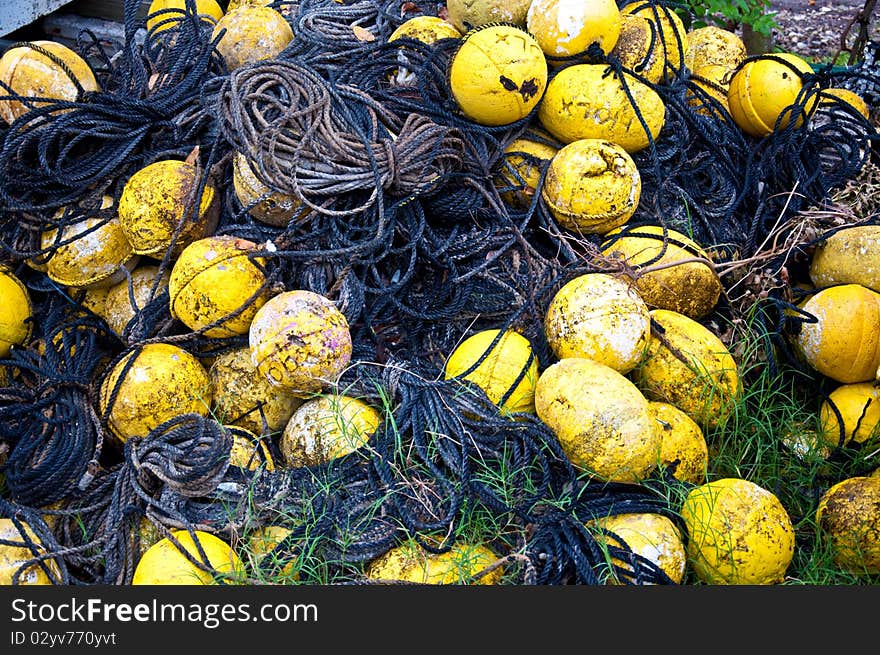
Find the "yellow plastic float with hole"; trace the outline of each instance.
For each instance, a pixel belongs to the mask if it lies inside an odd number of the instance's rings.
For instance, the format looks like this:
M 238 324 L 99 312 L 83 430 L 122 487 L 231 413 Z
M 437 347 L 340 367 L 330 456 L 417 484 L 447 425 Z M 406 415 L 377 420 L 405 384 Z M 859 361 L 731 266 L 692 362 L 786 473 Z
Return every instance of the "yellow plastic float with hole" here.
M 236 196 L 241 204 L 253 218 L 263 223 L 279 227 L 285 227 L 293 217 L 301 218 L 307 215 L 310 209 L 294 196 L 273 191 L 259 180 L 247 158 L 241 153 L 236 153 L 233 162 L 233 186 Z
M 233 71 L 254 62 L 274 59 L 293 41 L 293 32 L 290 24 L 282 14 L 271 7 L 258 5 L 242 5 L 227 12 L 217 21 L 212 33 L 212 40 L 221 37 L 216 47 L 223 58 L 228 70 Z
M 132 271 L 130 280 L 125 279 L 107 289 L 102 303 L 98 304 L 93 311 L 104 318 L 115 333 L 121 336 L 129 322 L 154 299 L 167 289 L 170 276 L 170 272 L 167 268 L 161 271 L 159 265 L 147 264 L 139 266 Z M 132 295 L 134 300 L 134 305 L 132 305 Z M 99 302 L 96 298 L 92 302 Z
M 528 339 L 514 330 L 506 330 L 491 329 L 478 332 L 468 337 L 455 348 L 447 359 L 444 368 L 444 378 L 448 380 L 461 376 L 475 365 L 485 355 L 483 361 L 463 378 L 474 383 L 483 390 L 491 401 L 500 407 L 503 413 L 534 412 L 534 392 L 538 377 L 537 358 L 533 356 L 532 346 Z M 498 342 L 491 346 L 497 337 Z
M 810 279 L 815 286 L 820 288 L 844 284 L 858 284 L 880 293 L 880 225 L 859 225 L 840 229 L 818 243 L 811 258 L 809 272 Z
M 296 395 L 307 395 L 334 384 L 350 361 L 352 350 L 352 339 L 347 319 L 330 299 L 308 290 L 291 290 L 273 296 L 255 314 L 249 330 L 249 344 L 253 365 L 272 384 Z
M 649 409 L 655 421 L 655 426 L 660 437 L 659 467 L 667 471 L 677 480 L 692 484 L 700 484 L 706 481 L 708 466 L 708 445 L 704 435 L 698 424 L 682 410 L 668 403 L 656 401 L 649 401 Z
M 193 331 L 202 331 L 207 337 L 227 337 L 247 334 L 253 317 L 269 297 L 266 274 L 261 266 L 265 264 L 265 259 L 251 256 L 259 247 L 254 242 L 230 235 L 218 235 L 196 240 L 185 248 L 173 265 L 169 280 L 170 313 Z
M 501 583 L 504 572 L 503 565 L 477 578 L 472 578 L 497 562 L 498 556 L 484 544 L 456 542 L 448 551 L 437 554 L 426 551 L 413 539 L 393 548 L 370 562 L 365 569 L 366 576 L 369 580 L 389 582 L 441 585 L 457 585 L 462 584 L 493 585 Z
M 741 38 L 734 32 L 715 25 L 707 25 L 690 31 L 686 34 L 686 47 L 684 57 L 685 64 L 691 72 L 708 65 L 719 65 L 732 72 L 747 59 L 747 49 Z
M 834 389 L 822 403 L 819 411 L 822 439 L 827 445 L 833 448 L 840 446 L 848 447 L 863 446 L 876 441 L 879 436 L 878 431 L 880 424 L 880 391 L 875 382 L 857 382 L 859 383 L 844 384 Z M 834 410 L 840 413 L 840 419 Z
M 633 383 L 622 374 L 603 364 L 585 358 L 565 358 L 551 365 L 541 373 L 536 387 L 535 402 L 537 416 L 552 430 L 573 466 L 601 480 L 623 482 L 638 482 L 648 477 L 657 466 L 660 441 L 646 398 Z
M 513 140 L 504 150 L 504 160 L 496 180 L 496 187 L 502 190 L 500 195 L 503 201 L 515 209 L 526 210 L 531 206 L 541 178 L 541 174 L 558 151 L 558 147 L 552 144 L 553 138 L 538 131 L 532 136 L 531 132 Z
M 632 379 L 650 400 L 666 402 L 680 408 L 704 430 L 716 427 L 729 417 L 741 395 L 741 386 L 737 363 L 720 338 L 702 324 L 680 313 L 668 310 L 656 309 L 650 311 L 653 326 L 646 355 L 632 373 Z
M 149 343 L 125 355 L 107 374 L 100 387 L 99 409 L 102 416 L 106 416 L 111 433 L 122 442 L 133 437 L 144 437 L 158 425 L 181 414 L 192 413 L 208 416 L 211 405 L 212 389 L 207 372 L 196 357 L 176 345 L 165 343 Z
M 622 13 L 620 33 L 616 44 L 612 49 L 610 54 L 618 59 L 624 68 L 652 84 L 660 82 L 664 75 L 665 59 L 656 25 L 644 17 L 639 15 Z
M 3 307 L 3 313 L 0 319 L 0 358 L 8 357 L 13 347 L 21 345 L 30 339 L 33 329 L 31 320 L 33 316 L 33 307 L 30 293 L 22 281 L 6 266 L 0 264 L 0 301 Z
M 820 373 L 840 383 L 852 383 L 869 381 L 875 379 L 880 363 L 880 294 L 859 284 L 843 284 L 822 289 L 810 297 L 802 306 L 803 312 L 815 318 L 817 322 L 804 321 L 794 339 L 794 345 L 807 364 Z
M 173 530 L 172 535 L 180 544 L 184 551 L 196 560 L 217 573 L 218 578 L 210 571 L 203 570 L 189 560 L 185 554 L 168 538 L 163 538 L 148 549 L 140 559 L 133 574 L 131 585 L 216 585 L 220 576 L 227 585 L 244 572 L 243 563 L 228 543 L 211 533 L 195 530 L 194 535 L 198 542 L 198 546 L 188 530 Z M 200 554 L 199 545 L 204 552 L 207 562 Z
M 633 284 L 641 297 L 649 307 L 672 310 L 695 319 L 708 315 L 716 306 L 722 290 L 720 278 L 712 265 L 709 255 L 699 244 L 680 232 L 667 228 L 664 234 L 663 226 L 653 225 L 620 227 L 607 232 L 600 247 L 603 255 L 612 259 L 622 259 L 633 271 L 633 276 L 623 273 Z
M 552 298 L 544 317 L 544 330 L 548 344 L 557 358 L 580 357 L 594 360 L 624 374 L 633 369 L 641 360 L 645 353 L 650 335 L 650 318 L 648 306 L 628 282 L 608 274 L 600 273 L 587 273 L 576 277 L 564 284 Z
M 241 427 L 227 425 L 223 428 L 232 434 L 233 440 L 229 460 L 230 466 L 236 466 L 251 471 L 255 471 L 262 468 L 270 472 L 275 470 L 275 462 L 265 441 L 249 430 Z
M 206 184 L 194 216 L 192 212 L 195 198 L 200 182 L 200 171 L 192 164 L 181 160 L 164 159 L 152 163 L 136 171 L 125 184 L 120 198 L 118 210 L 120 223 L 134 253 L 162 260 L 169 250 L 172 260 L 190 243 L 213 233 L 219 217 L 219 196 L 211 182 Z
M 449 65 L 449 86 L 456 102 L 463 115 L 474 122 L 488 126 L 508 125 L 524 118 L 539 104 L 546 88 L 548 72 L 546 59 L 536 40 L 526 30 L 510 25 L 488 25 L 471 30 L 464 36 Z
M 252 361 L 249 348 L 243 347 L 220 353 L 208 369 L 213 391 L 213 412 L 222 422 L 242 427 L 256 434 L 263 434 L 266 429 L 270 435 L 282 431 L 295 410 L 303 400 L 272 385 L 266 378 L 258 372 Z M 263 424 L 264 418 L 266 423 L 265 429 Z
M 178 26 L 179 22 L 184 16 L 184 11 L 188 11 L 188 0 L 152 0 L 147 10 L 147 17 L 146 26 L 147 30 L 156 33 Z M 194 0 L 196 12 L 203 21 L 212 26 L 223 16 L 224 12 L 220 5 L 214 0 Z
M 632 154 L 648 147 L 652 140 L 656 141 L 665 122 L 665 104 L 654 89 L 625 72 L 619 78 L 608 66 L 601 64 L 577 64 L 565 67 L 548 82 L 546 91 L 538 109 L 538 120 L 545 129 L 565 144 L 581 139 L 600 139 L 614 143 Z M 636 106 L 644 122 L 644 126 L 636 113 Z
M 532 0 L 526 18 L 526 27 L 535 37 L 546 56 L 559 58 L 575 56 L 585 52 L 593 43 L 597 44 L 605 55 L 612 51 L 618 40 L 621 29 L 620 11 L 615 0 L 582 0 L 578 2 L 571 2 L 567 0 Z
M 294 411 L 281 436 L 279 447 L 287 465 L 294 468 L 322 465 L 351 453 L 367 444 L 371 436 L 378 428 L 382 419 L 381 414 L 373 407 L 359 398 L 340 394 L 325 394 L 308 399 Z
M 818 94 L 804 88 L 803 75 L 813 74 L 813 69 L 803 58 L 791 53 L 774 53 L 747 60 L 732 77 L 728 93 L 728 102 L 733 120 L 745 133 L 757 138 L 763 138 L 774 132 L 778 121 L 780 129 L 787 127 L 794 118 L 795 127 L 802 126 L 805 116 L 810 116 L 818 101 Z
M 636 0 L 620 8 L 622 13 L 642 16 L 653 23 L 658 32 L 665 60 L 664 77 L 668 80 L 673 79 L 684 64 L 684 53 L 687 42 L 687 32 L 681 19 L 671 6 L 657 3 L 653 4 Z
M 61 582 L 61 573 L 55 559 L 42 560 L 52 576 L 51 578 L 37 561 L 19 572 L 22 566 L 27 562 L 46 553 L 46 549 L 31 527 L 25 522 L 20 522 L 21 531 L 15 524 L 11 518 L 0 518 L 0 540 L 16 543 L 7 545 L 0 545 L 0 585 L 9 586 L 14 584 L 23 585 L 52 585 Z M 34 542 L 33 550 L 27 544 L 25 536 Z
M 644 512 L 615 514 L 588 521 L 585 525 L 590 528 L 601 547 L 613 546 L 627 549 L 651 562 L 664 572 L 674 584 L 680 584 L 685 576 L 687 561 L 687 555 L 680 530 L 670 518 L 660 514 Z M 609 562 L 630 572 L 635 573 L 634 567 L 628 563 L 609 555 Z M 609 580 L 612 583 L 636 582 L 634 578 L 621 581 L 612 571 Z
M 876 471 L 873 475 L 847 478 L 831 486 L 821 497 L 815 516 L 820 533 L 830 545 L 835 564 L 842 569 L 860 576 L 866 576 L 880 573 L 880 478 Z
M 598 139 L 579 139 L 562 147 L 550 162 L 541 191 L 542 198 L 552 216 L 561 227 L 570 231 L 585 234 L 603 234 L 623 225 L 632 217 L 638 207 L 642 189 L 640 171 L 629 153 L 621 146 L 606 140 Z
M 447 19 L 461 34 L 488 24 L 505 23 L 522 27 L 526 26 L 526 15 L 532 0 L 446 0 Z
M 126 271 L 131 271 L 141 259 L 134 253 L 117 216 L 98 216 L 86 211 L 83 215 L 65 218 L 66 225 L 60 229 L 52 229 L 44 231 L 41 238 L 41 248 L 53 252 L 46 265 L 46 273 L 53 280 L 62 285 L 77 288 L 109 287 L 126 278 Z M 103 196 L 100 210 L 108 210 L 113 207 L 113 197 Z M 62 208 L 55 216 L 56 221 L 62 219 L 65 212 Z
M 0 58 L 0 80 L 10 88 L 13 94 L 25 97 L 72 101 L 77 101 L 79 94 L 76 82 L 81 86 L 84 92 L 94 92 L 100 90 L 96 78 L 88 63 L 74 51 L 60 43 L 46 40 L 36 40 L 7 49 Z M 10 124 L 33 108 L 19 101 L 8 99 L 0 101 L 0 117 Z M 63 62 L 73 75 L 73 79 L 58 62 Z M 46 104 L 35 101 L 33 109 Z M 0 96 L 10 95 L 4 87 Z M 37 48 L 47 51 L 50 56 L 42 53 Z

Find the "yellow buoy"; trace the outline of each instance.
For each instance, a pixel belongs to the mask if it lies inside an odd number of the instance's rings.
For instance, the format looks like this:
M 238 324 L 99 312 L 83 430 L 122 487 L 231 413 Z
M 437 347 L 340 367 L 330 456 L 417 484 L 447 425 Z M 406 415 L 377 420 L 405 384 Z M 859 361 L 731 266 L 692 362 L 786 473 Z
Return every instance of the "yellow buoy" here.
M 653 225 L 617 228 L 606 233 L 601 246 L 602 254 L 609 258 L 624 260 L 634 275 L 625 274 L 633 283 L 640 296 L 649 307 L 672 310 L 695 319 L 703 318 L 713 310 L 721 294 L 722 285 L 707 252 L 697 243 L 683 234 L 671 229 L 664 230 L 662 226 Z
M 686 47 L 684 57 L 685 64 L 690 71 L 694 71 L 708 65 L 719 65 L 731 72 L 747 59 L 747 49 L 741 38 L 734 32 L 715 25 L 707 25 L 692 30 L 686 34 Z
M 173 266 L 169 281 L 170 312 L 193 331 L 202 331 L 207 337 L 226 337 L 247 334 L 254 315 L 269 297 L 264 269 L 265 259 L 251 256 L 258 248 L 257 243 L 230 235 L 219 235 L 196 240 L 183 250 Z
M 689 81 L 700 90 L 698 91 L 690 87 L 686 88 L 686 97 L 689 105 L 695 108 L 698 113 L 711 116 L 718 116 L 718 111 L 712 104 L 711 100 L 715 101 L 729 114 L 730 110 L 728 96 L 732 72 L 724 66 L 716 64 L 708 64 L 693 70 Z
M 225 429 L 232 434 L 233 440 L 229 461 L 230 465 L 246 469 L 250 471 L 255 471 L 261 467 L 270 472 L 275 470 L 275 463 L 265 440 L 245 428 L 226 425 Z
M 185 413 L 196 413 L 207 417 L 211 406 L 212 391 L 208 374 L 196 357 L 180 347 L 165 343 L 149 343 L 125 355 L 112 369 L 101 384 L 99 403 L 101 414 L 106 416 L 111 433 L 122 442 L 132 437 L 143 437 L 160 424 Z
M 147 12 L 146 30 L 157 33 L 170 28 L 175 28 L 179 25 L 179 21 L 184 18 L 184 11 L 188 11 L 187 0 L 151 0 Z M 224 12 L 220 5 L 214 0 L 194 0 L 196 12 L 201 20 L 212 26 L 223 16 Z
M 21 345 L 30 339 L 33 330 L 32 325 L 33 307 L 29 291 L 21 281 L 8 267 L 0 265 L 0 301 L 3 307 L 3 315 L 0 321 L 0 358 L 8 357 L 13 347 Z
M 820 406 L 820 415 L 821 435 L 824 442 L 832 448 L 839 446 L 860 446 L 873 441 L 879 436 L 878 431 L 880 424 L 880 389 L 872 382 L 857 382 L 859 383 L 843 384 L 833 390 Z
M 812 256 L 809 271 L 810 279 L 815 286 L 820 288 L 844 284 L 858 284 L 880 293 L 880 225 L 859 225 L 840 229 L 817 243 Z
M 94 92 L 99 90 L 98 83 L 92 70 L 84 59 L 71 49 L 59 43 L 46 40 L 36 40 L 7 49 L 0 58 L 0 80 L 11 89 L 11 94 L 3 90 L 0 95 L 18 95 L 36 99 L 31 103 L 26 104 L 12 99 L 0 100 L 0 116 L 9 124 L 32 109 L 44 106 L 47 102 L 37 102 L 37 98 L 47 100 L 76 101 L 80 98 L 77 82 L 84 92 Z
M 544 53 L 549 57 L 569 57 L 583 53 L 593 44 L 597 44 L 603 53 L 608 54 L 617 43 L 621 29 L 620 11 L 615 0 L 582 0 L 578 2 L 570 2 L 566 0 L 531 0 L 526 19 L 526 27 L 535 37 Z
M 490 126 L 506 125 L 524 118 L 539 104 L 546 88 L 548 71 L 545 57 L 536 40 L 526 30 L 510 25 L 489 25 L 472 30 L 464 36 L 450 63 L 449 72 L 449 85 L 454 98 L 465 117 L 479 124 Z
M 657 467 L 660 442 L 650 414 L 647 400 L 633 383 L 622 374 L 603 364 L 585 358 L 565 358 L 549 366 L 539 377 L 535 397 L 536 414 L 554 433 L 567 457 L 574 466 L 594 476 L 608 481 L 635 482 L 645 479 Z
M 637 555 L 651 562 L 664 572 L 674 584 L 681 584 L 686 571 L 687 557 L 680 529 L 665 515 L 643 512 L 610 515 L 589 521 L 586 525 L 593 530 L 596 540 L 604 547 L 613 546 L 630 550 Z M 636 569 L 628 562 L 610 555 L 609 562 L 634 574 Z M 611 582 L 625 582 L 619 579 L 612 573 Z
M 820 373 L 841 383 L 867 382 L 874 379 L 880 366 L 880 294 L 859 284 L 843 284 L 822 289 L 809 298 L 802 306 L 803 312 L 815 318 L 815 322 L 804 321 L 794 339 L 795 347 L 811 367 Z
M 665 63 L 664 53 L 656 25 L 643 16 L 632 14 L 621 13 L 621 27 L 619 37 L 610 54 L 618 59 L 624 68 L 652 84 L 656 84 L 663 78 Z
M 462 33 L 453 23 L 437 16 L 427 15 L 421 15 L 406 20 L 395 29 L 388 38 L 389 43 L 403 37 L 410 38 L 430 45 L 441 39 L 448 38 L 460 38 Z
M 647 148 L 652 141 L 656 141 L 665 122 L 665 104 L 654 89 L 624 71 L 620 78 L 607 65 L 586 63 L 566 66 L 548 82 L 546 91 L 538 109 L 538 119 L 541 125 L 556 138 L 567 144 L 580 139 L 602 139 L 616 144 L 631 154 Z
M 461 376 L 472 368 L 464 377 L 482 389 L 493 403 L 499 406 L 503 413 L 534 412 L 534 391 L 538 376 L 537 360 L 533 355 L 531 344 L 527 338 L 512 330 L 502 331 L 490 328 L 471 335 L 453 350 L 444 365 L 444 378 L 449 379 Z M 480 364 L 475 366 L 482 357 Z
M 534 137 L 528 134 L 515 139 L 504 149 L 504 160 L 496 180 L 496 187 L 501 190 L 501 199 L 515 209 L 524 210 L 530 207 L 541 180 L 541 175 L 560 148 L 552 144 L 553 138 L 538 131 Z
M 271 552 L 292 532 L 292 528 L 276 525 L 266 525 L 251 532 L 248 539 L 248 545 L 257 565 L 264 566 L 262 561 L 266 556 L 270 556 Z M 281 570 L 283 574 L 295 580 L 301 579 L 295 558 L 285 564 Z M 274 560 L 272 565 L 277 565 Z
M 863 576 L 880 573 L 880 477 L 876 475 L 846 478 L 833 485 L 821 497 L 815 516 L 820 533 L 830 544 L 835 564 L 842 569 Z
M 795 127 L 802 125 L 805 117 L 810 115 L 818 102 L 818 94 L 804 88 L 803 76 L 813 74 L 813 69 L 803 58 L 791 53 L 774 53 L 770 55 L 762 55 L 746 61 L 732 77 L 728 93 L 728 103 L 733 121 L 746 133 L 757 138 L 762 138 L 774 132 L 778 124 L 780 129 L 788 126 L 794 118 Z
M 488 572 L 478 578 L 473 577 L 497 562 L 498 556 L 484 544 L 456 542 L 448 551 L 437 554 L 426 551 L 413 539 L 393 548 L 370 562 L 365 569 L 367 578 L 374 581 L 442 585 L 474 584 L 481 585 L 492 585 L 501 583 L 504 571 L 502 566 Z
M 684 53 L 687 42 L 687 32 L 681 19 L 672 7 L 657 3 L 641 2 L 637 0 L 634 2 L 630 2 L 621 8 L 622 13 L 642 16 L 652 22 L 657 30 L 665 60 L 665 78 L 669 80 L 675 77 L 684 66 Z
M 725 478 L 698 486 L 689 491 L 680 510 L 687 532 L 687 550 L 690 566 L 699 579 L 707 584 L 748 585 L 768 585 L 782 583 L 794 554 L 795 532 L 789 515 L 777 496 L 753 482 L 739 478 Z
M 211 533 L 195 530 L 194 534 L 198 544 L 187 530 L 175 530 L 171 534 L 180 544 L 184 551 L 209 570 L 204 570 L 190 561 L 184 553 L 167 537 L 162 539 L 149 548 L 140 559 L 136 567 L 131 584 L 136 585 L 207 585 L 216 584 L 219 578 L 228 583 L 227 575 L 234 577 L 243 573 L 243 565 L 239 557 L 227 543 Z M 199 545 L 204 552 L 204 558 L 199 551 Z
M 125 184 L 120 198 L 118 212 L 121 226 L 135 253 L 162 259 L 169 250 L 173 260 L 191 242 L 212 234 L 217 224 L 219 213 L 219 196 L 210 182 L 206 184 L 194 216 L 191 210 L 199 184 L 199 172 L 194 165 L 184 161 L 165 159 L 150 164 L 136 171 Z
M 605 273 L 588 273 L 576 277 L 561 287 L 551 300 L 544 318 L 544 328 L 547 341 L 557 358 L 576 357 L 591 359 L 610 367 L 621 373 L 627 373 L 637 365 L 645 354 L 650 334 L 650 319 L 649 310 L 642 297 L 625 281 Z
M 50 558 L 42 560 L 52 576 L 51 578 L 37 561 L 20 571 L 26 562 L 30 561 L 46 553 L 46 549 L 39 538 L 28 524 L 20 521 L 21 529 L 16 526 L 11 518 L 0 518 L 0 540 L 15 543 L 0 545 L 0 585 L 6 586 L 15 584 L 24 585 L 47 585 L 60 584 L 61 578 L 61 573 L 55 560 Z M 25 536 L 34 543 L 32 547 L 28 545 Z
M 334 384 L 351 359 L 352 341 L 347 319 L 330 299 L 308 290 L 291 290 L 273 296 L 255 314 L 249 330 L 249 346 L 254 367 L 273 384 L 295 394 L 309 394 Z
M 77 288 L 110 287 L 126 278 L 126 271 L 131 271 L 137 264 L 140 258 L 133 251 L 116 215 L 102 217 L 90 214 L 64 220 L 69 223 L 60 229 L 50 229 L 43 232 L 40 246 L 45 250 L 52 250 L 52 254 L 46 265 L 46 274 L 61 285 Z M 100 210 L 108 210 L 114 205 L 113 197 L 103 196 Z M 65 212 L 62 208 L 55 216 L 56 220 L 63 218 Z
M 241 5 L 229 11 L 218 20 L 212 32 L 212 40 L 221 37 L 216 47 L 223 58 L 228 70 L 233 71 L 254 62 L 273 59 L 279 55 L 293 40 L 293 32 L 290 24 L 282 14 L 271 7 L 259 5 Z
M 233 162 L 233 186 L 236 196 L 249 215 L 260 222 L 279 227 L 285 227 L 293 217 L 301 218 L 309 214 L 310 208 L 295 196 L 272 191 L 269 187 L 259 180 L 246 156 L 241 153 L 236 153 Z
M 820 96 L 820 106 L 827 107 L 838 106 L 843 103 L 848 105 L 867 120 L 870 120 L 870 109 L 864 99 L 858 94 L 852 90 L 840 87 L 831 87 L 821 91 Z
M 446 0 L 447 19 L 461 34 L 488 24 L 503 23 L 524 27 L 526 23 L 526 15 L 532 0 Z
M 641 177 L 637 166 L 632 158 L 623 147 L 609 141 L 598 139 L 580 139 L 568 144 L 559 150 L 550 162 L 541 192 L 548 209 L 560 226 L 570 231 L 588 234 L 603 234 L 626 223 L 636 210 L 641 196 Z
M 708 446 L 703 433 L 698 424 L 683 411 L 673 405 L 657 401 L 649 401 L 649 409 L 654 419 L 660 438 L 659 467 L 668 470 L 674 479 L 693 484 L 700 484 L 706 481 L 708 466 Z
M 213 393 L 213 412 L 222 422 L 242 427 L 256 434 L 263 434 L 265 430 L 270 434 L 278 433 L 284 428 L 295 410 L 303 400 L 272 385 L 266 377 L 258 372 L 251 359 L 251 354 L 248 346 L 221 353 L 210 366 L 209 371 Z
M 321 465 L 351 453 L 367 444 L 370 438 L 380 425 L 381 415 L 377 410 L 359 398 L 337 394 L 325 394 L 308 399 L 294 411 L 282 434 L 279 445 L 282 454 L 288 467 L 304 467 Z
M 93 311 L 104 318 L 115 333 L 121 336 L 129 323 L 135 316 L 139 312 L 166 290 L 170 276 L 170 271 L 166 268 L 161 271 L 158 265 L 147 264 L 139 266 L 132 271 L 130 279 L 126 279 L 108 288 L 101 304 L 97 305 Z
M 632 373 L 633 380 L 650 400 L 665 402 L 676 406 L 690 416 L 703 430 L 717 427 L 731 414 L 741 394 L 738 366 L 728 349 L 719 338 L 704 325 L 682 314 L 668 310 L 656 309 L 650 312 L 653 325 L 646 355 Z

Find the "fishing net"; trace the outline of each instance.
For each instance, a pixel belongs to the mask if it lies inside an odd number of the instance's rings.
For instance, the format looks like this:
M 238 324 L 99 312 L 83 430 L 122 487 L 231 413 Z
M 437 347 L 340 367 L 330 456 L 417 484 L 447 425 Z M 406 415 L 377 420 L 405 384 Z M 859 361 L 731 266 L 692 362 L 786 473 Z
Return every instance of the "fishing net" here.
M 568 460 L 553 432 L 532 413 L 508 416 L 465 376 L 444 379 L 444 359 L 466 336 L 485 329 L 516 330 L 529 339 L 540 369 L 555 361 L 542 326 L 547 304 L 564 283 L 587 272 L 619 271 L 621 264 L 601 256 L 599 235 L 572 233 L 557 225 L 540 194 L 547 162 L 506 148 L 519 137 L 563 145 L 534 128 L 533 114 L 501 127 L 481 126 L 460 115 L 446 75 L 458 41 L 387 40 L 393 30 L 415 14 L 438 15 L 444 7 L 399 2 L 310 0 L 270 3 L 290 21 L 295 37 L 279 55 L 229 71 L 217 51 L 213 25 L 197 17 L 194 3 L 162 13 L 167 27 L 143 32 L 136 2 L 125 2 L 125 47 L 114 54 L 85 32 L 76 47 L 92 66 L 100 88 L 70 101 L 24 99 L 4 84 L 4 98 L 30 103 L 31 110 L 0 130 L 0 186 L 3 262 L 26 284 L 34 305 L 32 338 L 2 361 L 10 385 L 0 388 L 0 442 L 5 446 L 2 516 L 31 525 L 41 544 L 22 533 L 21 544 L 33 554 L 20 571 L 36 563 L 61 584 L 129 584 L 144 546 L 177 530 L 212 532 L 234 543 L 258 527 L 281 524 L 291 529 L 259 566 L 267 571 L 295 561 L 334 583 L 363 582 L 362 566 L 408 538 L 428 552 L 447 552 L 456 542 L 467 518 L 477 513 L 495 527 L 490 544 L 513 579 L 528 584 L 673 583 L 657 565 L 589 526 L 593 518 L 650 511 L 680 523 L 668 493 L 688 486 L 661 472 L 643 483 L 601 483 L 582 474 Z M 382 420 L 365 447 L 319 466 L 269 469 L 264 458 L 248 467 L 229 465 L 232 430 L 215 416 L 186 412 L 123 444 L 114 437 L 100 408 L 101 385 L 113 365 L 152 343 L 172 343 L 207 361 L 247 345 L 247 336 L 210 337 L 170 315 L 168 291 L 156 282 L 138 302 L 131 287 L 132 317 L 115 331 L 91 304 L 89 289 L 65 287 L 47 276 L 44 265 L 66 241 L 43 239 L 94 215 L 96 231 L 114 217 L 99 204 L 108 195 L 117 207 L 126 181 L 145 165 L 169 158 L 191 161 L 199 174 L 195 199 L 210 185 L 220 194 L 216 233 L 252 241 L 270 291 L 306 289 L 331 299 L 350 323 L 353 356 L 335 386 L 382 409 Z M 868 170 L 877 159 L 877 126 L 844 103 L 822 105 L 826 120 L 781 127 L 762 140 L 750 139 L 727 118 L 726 109 L 678 63 L 661 83 L 652 83 L 593 46 L 586 54 L 611 76 L 630 75 L 654 89 L 667 108 L 663 129 L 634 159 L 641 173 L 641 201 L 621 236 L 650 224 L 680 231 L 710 249 L 718 270 L 778 269 L 827 227 L 817 221 L 810 236 L 800 231 L 799 217 Z M 802 114 L 822 89 L 842 85 L 877 85 L 878 73 L 869 64 L 845 69 L 815 68 L 794 109 Z M 758 298 L 769 334 L 783 344 L 791 301 L 775 290 Z M 537 191 L 518 204 L 503 199 L 525 182 L 510 161 L 517 154 L 542 170 Z M 253 218 L 259 204 L 278 195 L 296 199 L 298 210 L 279 225 Z M 235 190 L 235 160 L 244 156 L 265 192 L 244 204 Z M 743 314 L 745 297 L 724 297 L 710 320 Z M 152 256 L 158 278 L 174 265 L 171 251 Z M 641 3 L 660 14 L 682 8 L 670 3 Z M 186 554 L 197 567 L 212 572 L 208 558 Z M 278 458 L 277 435 L 265 430 L 270 453 Z M 178 231 L 198 214 L 191 201 Z M 779 351 L 764 353 L 774 367 Z

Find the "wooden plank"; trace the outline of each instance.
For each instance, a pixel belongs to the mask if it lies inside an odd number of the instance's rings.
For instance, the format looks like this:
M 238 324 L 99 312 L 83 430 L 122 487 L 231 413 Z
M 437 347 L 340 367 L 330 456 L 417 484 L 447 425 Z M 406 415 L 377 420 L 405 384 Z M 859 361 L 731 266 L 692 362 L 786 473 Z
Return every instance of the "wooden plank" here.
M 0 36 L 5 36 L 19 29 L 36 21 L 46 15 L 66 5 L 70 4 L 72 0 L 1 0 L 0 5 Z

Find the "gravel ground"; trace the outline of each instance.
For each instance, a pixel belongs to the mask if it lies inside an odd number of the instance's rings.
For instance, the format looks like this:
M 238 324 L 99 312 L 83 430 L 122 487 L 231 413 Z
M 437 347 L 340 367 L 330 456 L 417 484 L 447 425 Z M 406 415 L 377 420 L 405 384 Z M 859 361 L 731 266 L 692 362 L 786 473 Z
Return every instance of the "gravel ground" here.
M 865 5 L 864 0 L 772 0 L 771 11 L 776 12 L 776 21 L 780 27 L 773 32 L 774 43 L 782 49 L 798 54 L 812 61 L 832 56 L 841 49 L 841 37 L 845 34 L 848 25 Z M 869 21 L 869 40 L 880 41 L 880 4 L 873 11 Z M 845 45 L 849 46 L 857 33 L 858 25 L 853 25 Z

